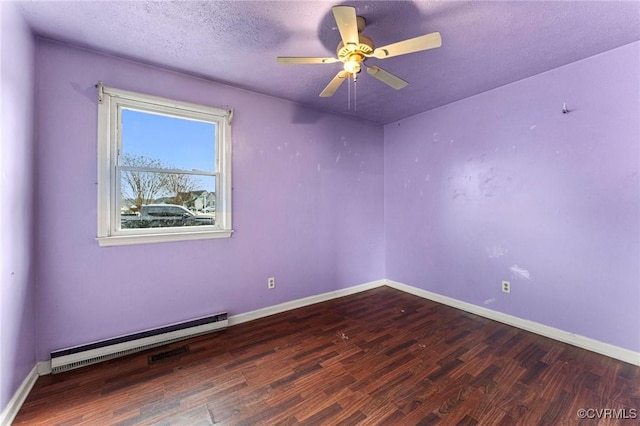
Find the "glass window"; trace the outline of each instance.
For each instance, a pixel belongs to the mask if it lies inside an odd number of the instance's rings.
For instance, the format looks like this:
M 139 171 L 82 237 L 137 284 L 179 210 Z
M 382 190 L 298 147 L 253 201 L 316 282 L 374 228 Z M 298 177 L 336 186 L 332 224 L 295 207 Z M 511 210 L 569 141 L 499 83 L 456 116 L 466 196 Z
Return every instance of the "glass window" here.
M 231 168 L 230 111 L 173 101 L 99 86 L 102 100 L 99 106 L 99 181 L 98 241 L 102 245 L 116 245 L 210 238 L 229 237 L 231 233 Z

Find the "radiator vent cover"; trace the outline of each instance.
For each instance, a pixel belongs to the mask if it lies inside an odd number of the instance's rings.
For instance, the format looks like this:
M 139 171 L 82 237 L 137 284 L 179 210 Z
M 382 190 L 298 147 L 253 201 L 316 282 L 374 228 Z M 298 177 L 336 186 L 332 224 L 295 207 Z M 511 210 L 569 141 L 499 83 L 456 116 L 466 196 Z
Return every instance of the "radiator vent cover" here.
M 57 373 L 104 361 L 155 347 L 164 345 L 228 327 L 228 316 L 226 312 L 216 314 L 180 323 L 173 324 L 158 328 L 73 347 L 55 351 L 51 353 L 51 363 L 52 373 Z

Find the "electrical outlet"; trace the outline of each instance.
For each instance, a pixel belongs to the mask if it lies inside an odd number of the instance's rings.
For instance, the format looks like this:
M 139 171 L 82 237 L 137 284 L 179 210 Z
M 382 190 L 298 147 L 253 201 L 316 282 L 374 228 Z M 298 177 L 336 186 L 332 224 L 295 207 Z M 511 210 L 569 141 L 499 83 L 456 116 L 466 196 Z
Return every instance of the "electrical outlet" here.
M 508 281 L 502 281 L 502 292 L 506 293 L 510 293 L 510 282 Z
M 268 289 L 274 289 L 276 285 L 275 282 L 275 277 L 271 277 L 269 278 L 268 279 Z

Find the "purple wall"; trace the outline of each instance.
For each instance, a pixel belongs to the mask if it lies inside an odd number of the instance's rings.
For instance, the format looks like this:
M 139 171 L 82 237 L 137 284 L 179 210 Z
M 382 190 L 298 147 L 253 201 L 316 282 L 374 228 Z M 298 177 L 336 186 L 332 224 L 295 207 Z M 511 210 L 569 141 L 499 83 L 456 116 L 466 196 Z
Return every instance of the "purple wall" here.
M 335 115 L 322 114 L 291 103 L 176 73 L 39 39 L 37 43 L 37 100 L 38 221 L 39 299 L 38 360 L 47 359 L 52 350 L 226 310 L 233 315 L 382 278 L 384 274 L 383 211 L 383 130 L 380 126 Z M 100 248 L 96 241 L 96 141 L 97 105 L 95 84 L 100 80 L 109 86 L 214 106 L 235 107 L 233 135 L 234 236 L 230 239 Z M 267 290 L 267 277 L 276 276 L 276 290 Z
M 0 413 L 35 364 L 35 299 L 33 250 L 34 246 L 33 227 L 33 97 L 34 67 L 34 42 L 30 32 L 14 4 L 3 1 L 0 5 L 1 72 L 0 95 L 1 108 L 0 115 L 1 126 L 0 167 L 1 174 L 0 189 L 0 286 Z
M 640 117 L 640 43 L 635 43 L 385 126 L 385 207 L 386 277 L 450 297 L 640 352 L 640 279 L 639 274 L 640 208 L 639 165 Z M 511 295 L 501 292 L 500 280 L 511 280 Z M 571 112 L 561 114 L 564 100 Z

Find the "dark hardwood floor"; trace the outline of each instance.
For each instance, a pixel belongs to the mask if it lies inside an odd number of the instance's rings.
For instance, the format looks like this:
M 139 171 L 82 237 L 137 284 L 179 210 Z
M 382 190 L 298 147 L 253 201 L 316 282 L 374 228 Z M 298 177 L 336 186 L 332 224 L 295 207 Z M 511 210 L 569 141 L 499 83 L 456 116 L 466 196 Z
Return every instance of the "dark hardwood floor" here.
M 256 425 L 260 424 L 351 425 L 361 424 L 406 425 L 510 425 L 639 424 L 639 420 L 614 418 L 640 416 L 640 368 L 385 287 L 257 320 L 218 332 L 69 372 L 40 377 L 13 424 L 18 425 Z M 591 418 L 579 419 L 578 409 L 613 410 L 587 413 Z M 149 357 L 171 351 L 165 356 Z

